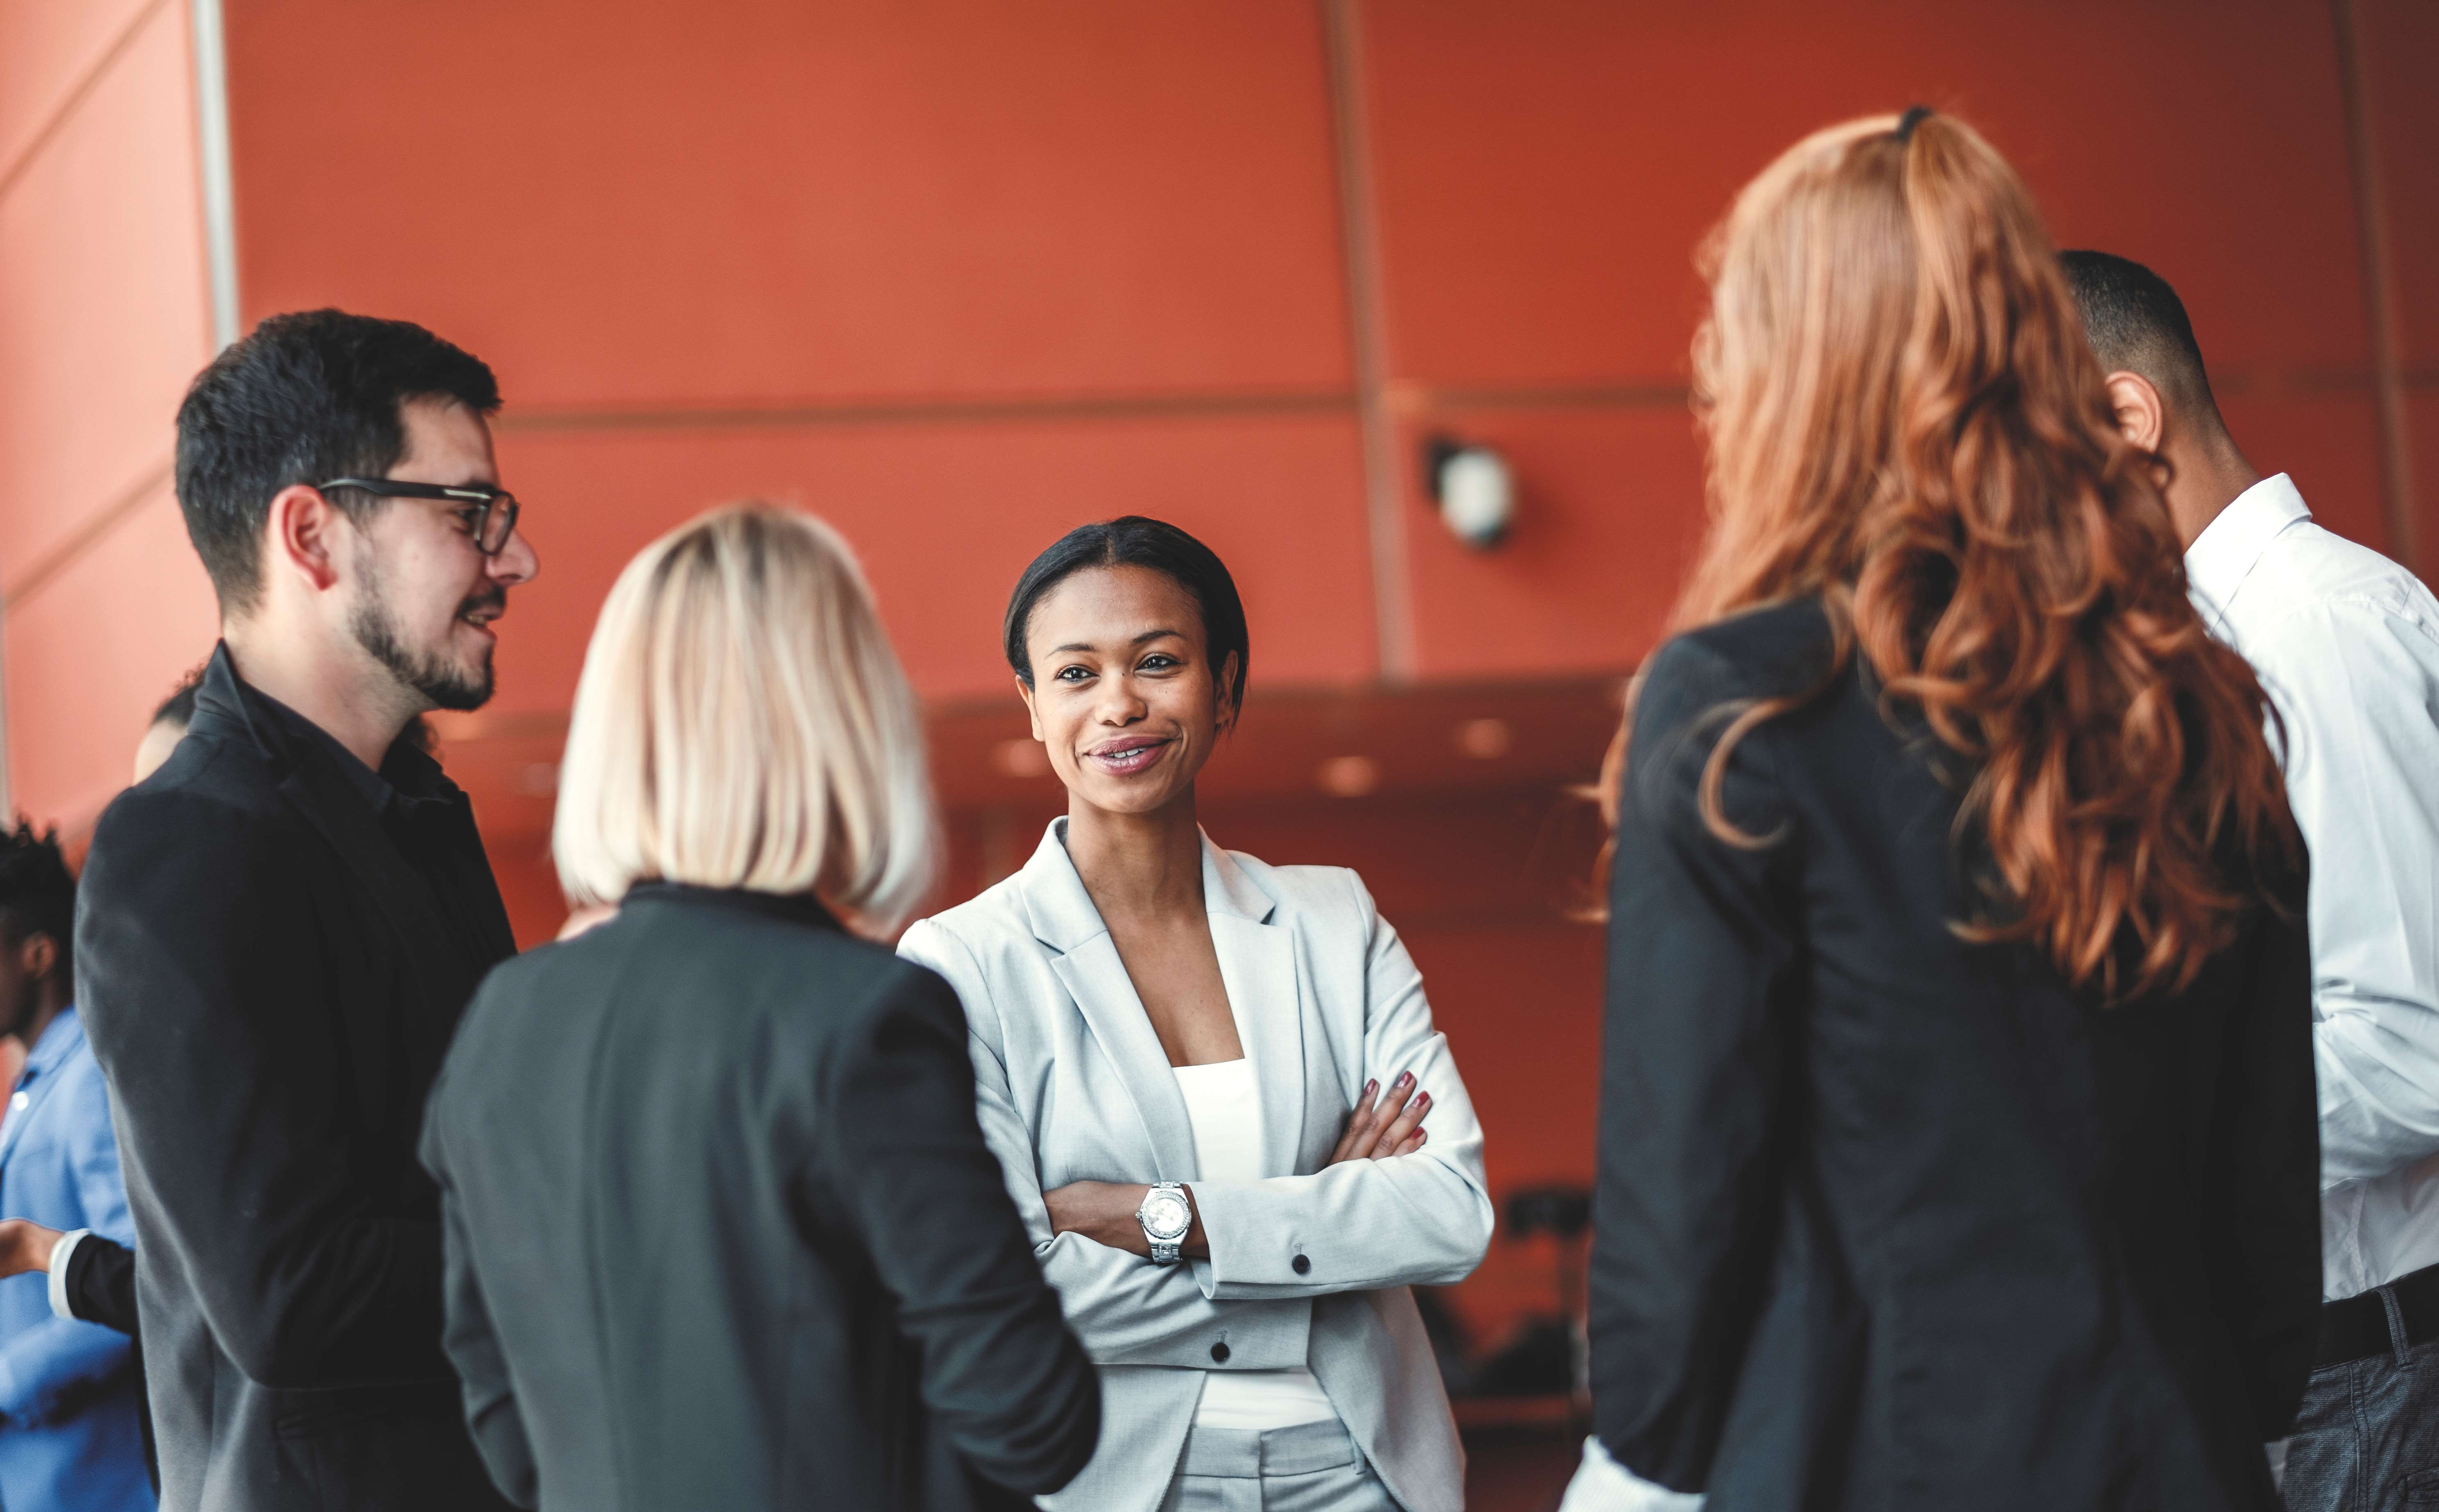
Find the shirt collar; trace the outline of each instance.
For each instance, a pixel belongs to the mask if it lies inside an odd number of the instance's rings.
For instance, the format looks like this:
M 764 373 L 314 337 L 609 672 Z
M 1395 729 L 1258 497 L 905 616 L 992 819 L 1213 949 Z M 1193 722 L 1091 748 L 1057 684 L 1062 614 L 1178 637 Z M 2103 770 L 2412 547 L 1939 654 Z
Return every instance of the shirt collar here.
M 84 1037 L 73 1005 L 62 1007 L 28 1054 L 20 1080 L 29 1079 L 47 1071 L 70 1055 L 83 1042 Z
M 2270 541 L 2291 525 L 2310 518 L 2310 511 L 2289 476 L 2283 472 L 2261 480 L 2237 496 L 2210 523 L 2185 552 L 2184 560 L 2190 591 L 2215 631 L 2219 629 L 2229 605 Z
M 409 804 L 448 799 L 451 788 L 440 766 L 404 733 L 391 744 L 378 772 L 362 761 L 354 753 L 311 720 L 240 678 L 235 680 L 241 697 L 249 701 L 293 740 L 322 753 L 377 813 L 385 812 L 394 798 Z

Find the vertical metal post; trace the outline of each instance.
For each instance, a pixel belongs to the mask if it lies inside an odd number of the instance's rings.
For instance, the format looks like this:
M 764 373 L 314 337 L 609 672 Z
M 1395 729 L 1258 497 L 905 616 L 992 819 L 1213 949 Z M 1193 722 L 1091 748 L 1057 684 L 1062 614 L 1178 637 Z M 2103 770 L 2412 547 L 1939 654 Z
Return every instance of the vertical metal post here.
M 229 125 L 224 39 L 222 0 L 192 0 L 192 39 L 198 116 L 198 139 L 211 340 L 215 353 L 237 340 L 240 334 L 232 162 Z

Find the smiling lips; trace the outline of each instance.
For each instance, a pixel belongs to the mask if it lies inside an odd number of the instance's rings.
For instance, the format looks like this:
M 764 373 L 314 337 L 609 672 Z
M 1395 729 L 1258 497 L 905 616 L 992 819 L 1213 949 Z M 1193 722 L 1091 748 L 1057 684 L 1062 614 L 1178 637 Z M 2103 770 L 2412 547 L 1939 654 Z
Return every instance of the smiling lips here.
M 506 593 L 496 590 L 490 593 L 475 596 L 460 612 L 457 619 L 490 634 L 490 624 L 506 612 Z
M 1116 738 L 1095 746 L 1085 754 L 1087 760 L 1099 770 L 1113 775 L 1130 775 L 1143 772 L 1152 765 L 1170 742 L 1167 738 L 1139 736 Z

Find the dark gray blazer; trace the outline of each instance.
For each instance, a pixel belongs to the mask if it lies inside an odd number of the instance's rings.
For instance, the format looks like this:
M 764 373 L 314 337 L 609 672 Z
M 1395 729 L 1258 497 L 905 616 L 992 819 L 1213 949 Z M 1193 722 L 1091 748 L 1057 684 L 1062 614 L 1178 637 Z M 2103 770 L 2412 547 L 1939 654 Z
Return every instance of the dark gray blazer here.
M 495 1482 L 520 1505 L 596 1511 L 1013 1507 L 1065 1484 L 1092 1456 L 1099 1423 L 1097 1380 L 1040 1270 L 977 1123 L 960 1005 L 941 979 L 843 931 L 811 900 L 652 883 L 636 886 L 612 922 L 500 967 L 476 994 L 430 1102 L 422 1158 L 443 1189 L 449 1352 L 465 1381 L 465 1410 Z
M 1992 1512 L 2271 1512 L 2277 1503 L 2260 1445 L 2286 1432 L 2311 1367 L 2321 1284 L 2315 1083 L 2302 873 L 2270 879 L 2284 912 L 2261 906 L 2186 989 L 2106 1007 L 2069 987 L 2037 948 L 1961 939 L 1979 847 L 1958 827 L 1960 785 L 1851 665 L 1815 699 L 1746 736 L 1726 766 L 1727 815 L 1766 846 L 1722 844 L 1700 822 L 1695 792 L 1724 708 L 1821 686 L 1830 641 L 1820 607 L 1797 601 L 1681 636 L 1651 657 L 1638 702 L 1617 829 L 1591 1308 L 1592 1379 L 1599 1436 L 1629 1470 L 1681 1491 L 1706 1491 L 1710 1512 L 1854 1508 Z

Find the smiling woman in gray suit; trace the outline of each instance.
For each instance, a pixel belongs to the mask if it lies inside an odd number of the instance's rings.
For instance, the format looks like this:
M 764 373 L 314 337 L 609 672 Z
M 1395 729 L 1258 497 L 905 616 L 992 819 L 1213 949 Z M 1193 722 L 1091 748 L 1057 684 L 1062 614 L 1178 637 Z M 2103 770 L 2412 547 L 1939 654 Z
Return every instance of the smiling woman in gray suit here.
M 1047 1506 L 1121 1512 L 1229 1507 L 1287 1512 L 1453 1512 L 1462 1506 L 1464 1456 L 1409 1286 L 1459 1281 L 1484 1255 L 1493 1225 L 1475 1116 L 1411 958 L 1353 872 L 1271 864 L 1213 845 L 1196 823 L 1195 777 L 1242 707 L 1249 638 L 1235 585 L 1216 555 L 1173 525 L 1131 517 L 1078 528 L 1041 555 L 1018 583 L 1006 622 L 1006 648 L 1034 725 L 1071 800 L 1024 868 L 970 901 L 911 928 L 899 950 L 949 978 L 968 1009 L 982 1125 L 1072 1324 L 1102 1375 L 1105 1425 L 1096 1456 Z

